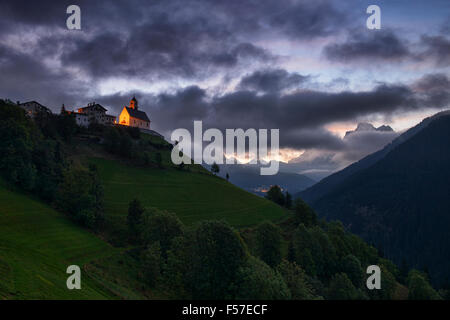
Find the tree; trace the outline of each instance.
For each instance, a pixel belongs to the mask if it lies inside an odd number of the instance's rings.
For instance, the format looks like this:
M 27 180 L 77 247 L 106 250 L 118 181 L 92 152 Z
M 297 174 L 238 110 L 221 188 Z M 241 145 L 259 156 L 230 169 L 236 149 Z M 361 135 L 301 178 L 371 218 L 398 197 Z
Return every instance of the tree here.
M 211 167 L 211 171 L 215 174 L 219 173 L 220 169 L 218 165 L 217 165 L 215 161 Z
M 285 199 L 285 207 L 289 209 L 292 207 L 292 197 L 290 193 L 288 192 L 286 192 Z
M 353 285 L 351 281 L 345 273 L 339 273 L 334 275 L 330 283 L 328 291 L 327 298 L 331 300 L 353 300 L 358 298 L 358 293 L 356 289 Z
M 194 235 L 191 229 L 189 232 L 173 239 L 172 238 L 170 249 L 167 253 L 167 257 L 165 263 L 162 264 L 163 280 L 165 285 L 170 288 L 174 295 L 169 298 L 180 299 L 191 299 L 189 284 L 195 283 L 191 280 L 192 274 L 192 269 L 191 267 L 193 259 L 193 249 L 195 241 L 192 236 Z
M 407 283 L 408 273 L 409 268 L 405 258 L 403 257 L 401 261 L 400 268 L 400 273 L 399 280 L 402 284 L 406 284 Z
M 281 250 L 282 240 L 281 231 L 279 227 L 270 222 L 266 221 L 258 225 L 255 231 L 256 235 L 256 239 L 257 249 L 260 259 L 272 267 L 276 267 L 281 261 L 281 257 L 282 255 Z
M 295 216 L 298 223 L 302 223 L 306 226 L 308 227 L 317 224 L 317 215 L 302 199 L 298 198 L 295 201 L 294 208 Z
M 141 237 L 141 227 L 145 210 L 144 208 L 138 199 L 133 199 L 129 204 L 127 220 L 128 227 L 129 231 L 130 239 L 134 242 L 138 241 Z
M 294 232 L 292 242 L 293 240 L 294 254 L 296 263 L 311 276 L 316 276 L 316 269 L 315 262 L 311 253 L 313 246 L 313 240 L 311 235 L 306 227 L 301 223 Z
M 269 300 L 276 300 L 274 299 L 286 300 L 290 299 L 291 295 L 289 289 L 280 273 L 272 269 L 262 261 L 252 256 L 251 255 L 244 265 L 240 268 L 236 282 L 237 286 L 237 294 L 236 299 Z
M 343 272 L 346 273 L 349 278 L 352 282 L 356 289 L 357 288 L 362 287 L 364 274 L 360 262 L 358 258 L 351 254 L 350 254 L 343 258 L 343 259 L 341 263 L 342 269 Z
M 300 266 L 298 266 L 294 261 L 293 263 L 285 260 L 284 259 L 278 267 L 277 266 L 277 271 L 281 274 L 291 293 L 291 298 L 295 300 L 309 300 L 315 298 L 312 287 L 307 280 L 307 276 Z
M 151 244 L 148 248 L 141 253 L 141 261 L 143 268 L 143 275 L 145 283 L 149 285 L 150 287 L 154 287 L 157 283 L 161 276 L 161 251 L 160 247 L 159 242 L 154 242 L 156 243 Z
M 366 290 L 366 291 L 371 300 L 392 300 L 397 287 L 397 281 L 393 274 L 389 270 L 385 265 L 386 261 L 389 261 L 384 259 L 380 259 L 378 263 L 380 267 L 381 271 L 381 286 L 382 290 Z
M 73 167 L 65 171 L 62 183 L 59 186 L 55 205 L 61 210 L 71 215 L 77 221 L 83 225 L 92 228 L 98 227 L 103 219 L 103 188 L 97 173 L 93 167 L 88 170 L 82 167 Z
M 318 278 L 328 281 L 333 274 L 338 271 L 336 267 L 337 263 L 337 257 L 335 249 L 328 236 L 320 226 L 315 226 L 309 229 L 309 233 L 311 238 L 310 247 L 310 251 L 312 255 L 314 262 Z
M 72 138 L 76 132 L 78 127 L 76 123 L 75 117 L 73 115 L 66 113 L 64 113 L 60 115 L 55 117 L 56 123 L 56 127 L 59 134 L 66 142 L 71 142 Z
M 170 249 L 171 241 L 175 238 L 183 234 L 183 225 L 175 214 L 165 211 L 161 211 L 154 208 L 150 208 L 145 213 L 143 217 L 142 230 L 143 230 L 142 235 L 144 244 L 149 244 L 158 241 L 160 244 L 162 256 L 165 258 L 169 249 Z
M 438 293 L 434 290 L 427 280 L 426 275 L 414 269 L 409 272 L 408 278 L 408 287 L 409 291 L 408 298 L 410 300 L 440 300 L 441 298 Z
M 295 250 L 294 245 L 292 240 L 290 240 L 288 246 L 287 260 L 290 262 L 295 262 Z
M 39 135 L 34 125 L 30 120 L 26 118 L 24 111 L 16 106 L 0 103 L 0 151 L 1 155 L 0 160 L 0 171 L 5 179 L 30 192 L 36 185 L 36 169 L 32 161 L 32 152 L 35 145 L 34 138 Z
M 223 299 L 235 296 L 234 288 L 239 284 L 237 279 L 238 271 L 245 261 L 247 256 L 247 251 L 244 243 L 236 231 L 235 231 L 226 223 L 222 221 L 203 221 L 195 231 L 195 245 L 192 258 L 192 277 L 190 287 L 191 287 L 194 299 Z
M 285 199 L 280 187 L 278 185 L 275 185 L 271 186 L 265 197 L 269 200 L 270 200 L 276 203 L 281 206 L 283 206 L 285 203 Z

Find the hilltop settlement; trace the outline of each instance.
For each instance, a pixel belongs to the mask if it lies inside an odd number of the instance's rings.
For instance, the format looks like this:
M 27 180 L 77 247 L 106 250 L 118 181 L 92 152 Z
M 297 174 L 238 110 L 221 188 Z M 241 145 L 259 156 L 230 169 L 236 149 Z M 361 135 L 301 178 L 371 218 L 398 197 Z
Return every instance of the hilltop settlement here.
M 153 135 L 162 137 L 162 135 L 150 128 L 151 121 L 145 111 L 139 110 L 138 100 L 133 96 L 128 106 L 124 106 L 118 118 L 114 115 L 107 114 L 107 109 L 100 104 L 95 102 L 88 103 L 85 107 L 82 107 L 72 111 L 66 109 L 65 104 L 62 105 L 60 113 L 73 116 L 77 125 L 81 127 L 88 127 L 94 124 L 122 126 L 134 127 L 139 128 L 141 132 L 147 133 Z M 33 118 L 40 114 L 53 114 L 49 107 L 43 105 L 35 100 L 22 103 L 19 100 L 16 104 L 23 109 L 29 117 Z

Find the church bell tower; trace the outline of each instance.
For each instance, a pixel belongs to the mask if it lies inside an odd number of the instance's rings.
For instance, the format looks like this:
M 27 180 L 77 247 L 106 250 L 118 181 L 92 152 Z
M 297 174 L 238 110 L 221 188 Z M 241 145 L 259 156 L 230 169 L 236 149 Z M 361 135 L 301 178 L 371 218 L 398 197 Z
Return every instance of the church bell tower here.
M 138 110 L 138 102 L 136 98 L 135 97 L 134 95 L 130 102 L 130 108 L 137 110 Z

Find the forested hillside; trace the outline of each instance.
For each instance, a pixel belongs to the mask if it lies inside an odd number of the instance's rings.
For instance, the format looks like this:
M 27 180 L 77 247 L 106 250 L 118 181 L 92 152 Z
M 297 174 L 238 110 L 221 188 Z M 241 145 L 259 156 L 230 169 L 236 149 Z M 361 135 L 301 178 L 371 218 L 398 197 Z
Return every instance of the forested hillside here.
M 319 215 L 332 220 L 337 219 L 342 221 L 349 229 L 375 245 L 383 251 L 385 255 L 400 264 L 404 264 L 427 271 L 435 284 L 444 285 L 449 284 L 450 274 L 450 239 L 448 231 L 450 227 L 450 145 L 448 141 L 450 134 L 450 116 L 441 116 L 408 140 L 398 145 L 382 159 L 368 168 L 354 174 L 338 185 L 328 194 L 313 203 L 313 207 L 318 211 Z

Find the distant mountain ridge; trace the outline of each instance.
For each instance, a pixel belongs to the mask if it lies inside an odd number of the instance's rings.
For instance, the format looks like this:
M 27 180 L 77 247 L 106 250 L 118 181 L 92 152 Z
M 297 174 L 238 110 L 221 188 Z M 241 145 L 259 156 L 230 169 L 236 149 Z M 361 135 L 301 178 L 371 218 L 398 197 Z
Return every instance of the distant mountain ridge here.
M 392 150 L 397 146 L 406 141 L 428 126 L 433 121 L 443 116 L 450 115 L 450 110 L 446 110 L 438 113 L 421 121 L 419 124 L 409 129 L 391 142 L 382 149 L 376 152 L 371 154 L 341 170 L 323 179 L 314 185 L 299 193 L 295 194 L 295 197 L 300 197 L 307 202 L 311 204 L 326 194 L 332 191 L 336 185 L 337 185 L 353 174 L 359 171 L 369 167 L 383 158 Z
M 316 181 L 310 178 L 305 175 L 280 171 L 275 175 L 264 176 L 266 175 L 260 175 L 259 166 L 255 165 L 247 165 L 243 164 L 227 165 L 220 165 L 220 173 L 218 175 L 225 178 L 227 173 L 229 174 L 229 181 L 237 186 L 255 194 L 262 196 L 265 195 L 265 191 L 269 189 L 273 185 L 279 185 L 284 192 L 287 191 L 292 194 L 297 193 L 313 185 Z
M 394 131 L 391 127 L 387 125 L 383 125 L 376 128 L 372 124 L 363 122 L 365 123 L 360 123 L 358 124 L 356 129 L 354 130 L 347 131 L 344 137 L 344 138 L 347 137 L 352 134 L 358 132 L 369 132 L 371 131 L 392 132 Z

